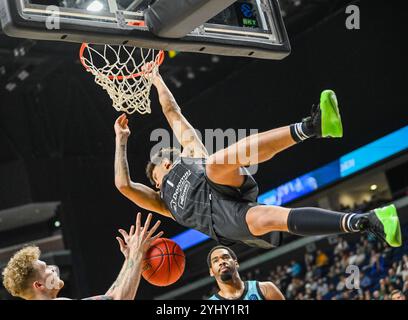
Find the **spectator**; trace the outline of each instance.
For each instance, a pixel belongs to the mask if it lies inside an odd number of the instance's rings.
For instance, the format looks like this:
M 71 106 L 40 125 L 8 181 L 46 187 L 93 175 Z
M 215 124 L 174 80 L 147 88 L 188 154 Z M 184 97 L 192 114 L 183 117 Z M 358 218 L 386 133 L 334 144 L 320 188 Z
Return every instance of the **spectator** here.
M 381 293 L 377 290 L 373 292 L 373 296 L 372 300 L 381 300 L 380 294 Z
M 398 278 L 398 276 L 396 274 L 395 270 L 392 268 L 391 267 L 388 271 L 388 275 L 390 283 L 395 284 L 397 282 Z
M 364 300 L 372 300 L 371 292 L 368 290 L 367 289 L 364 293 Z
M 351 250 L 348 258 L 347 265 L 356 265 L 357 255 L 355 252 L 352 251 Z
M 282 270 L 282 266 L 280 265 L 278 265 L 276 269 L 276 275 L 277 273 L 280 277 Z
M 315 293 L 317 289 L 318 284 L 317 283 L 318 279 L 316 278 L 315 277 L 311 283 L 311 286 L 310 287 L 313 293 L 315 294 Z
M 384 260 L 382 256 L 374 250 L 371 251 L 370 265 L 371 269 L 370 271 L 372 276 L 381 275 L 384 271 Z
M 307 295 L 310 299 L 313 295 L 312 285 L 310 283 L 306 283 L 305 288 L 305 295 Z
M 336 291 L 340 292 L 344 290 L 345 288 L 345 277 L 343 275 L 340 277 L 340 281 L 338 283 L 336 287 Z
M 322 268 L 316 267 L 318 266 L 313 266 L 312 268 L 313 274 L 313 278 L 317 278 L 318 279 L 322 277 Z
M 348 253 L 344 252 L 343 252 L 341 257 L 340 264 L 342 270 L 346 270 L 347 266 L 348 268 L 349 262 L 349 257 Z
M 382 300 L 385 296 L 389 295 L 388 294 L 388 291 L 386 283 L 384 279 L 380 279 L 380 286 L 378 292 L 379 290 L 379 295 Z
M 366 259 L 366 255 L 363 248 L 360 246 L 358 246 L 356 254 L 356 258 L 355 263 L 357 266 L 361 266 L 364 262 Z
M 354 297 L 354 300 L 365 300 L 364 292 L 362 290 L 358 290 L 358 294 Z
M 316 262 L 316 266 L 320 268 L 325 266 L 328 265 L 329 261 L 329 259 L 328 257 L 323 251 L 319 250 L 317 251 Z
M 291 263 L 291 269 L 290 267 L 291 272 L 291 276 L 294 277 L 299 277 L 301 275 L 302 269 L 301 265 L 295 261 L 293 259 Z
M 349 249 L 349 246 L 347 241 L 340 237 L 338 239 L 338 243 L 335 248 L 334 250 L 334 254 L 337 255 L 338 255 Z
M 408 255 L 404 255 L 402 259 L 403 260 L 399 262 L 396 270 L 396 274 L 403 279 L 405 279 L 408 275 Z
M 364 272 L 360 272 L 360 287 L 364 290 L 372 285 L 372 281 L 370 277 L 367 276 Z
M 391 292 L 389 296 L 391 300 L 406 300 L 406 295 L 405 297 L 404 293 L 399 290 L 395 290 Z
M 296 300 L 306 300 L 303 298 L 305 298 L 303 294 L 304 293 L 300 293 L 296 296 Z
M 327 279 L 320 279 L 318 280 L 317 291 L 317 295 L 324 296 L 329 292 L 329 290 L 327 282 L 323 280 L 326 280 Z
M 255 276 L 256 278 L 259 277 L 259 276 L 261 272 L 259 268 L 256 268 L 255 271 Z
M 304 257 L 305 261 L 305 265 L 308 266 L 312 266 L 315 261 L 315 259 L 313 255 L 314 254 L 308 253 L 306 253 Z
M 311 281 L 313 278 L 314 271 L 312 267 L 311 266 L 307 266 L 307 267 L 305 275 L 305 281 Z
M 404 283 L 404 285 L 402 291 L 406 297 L 408 294 L 408 281 L 407 279 Z
M 288 299 L 291 299 L 295 297 L 296 295 L 296 284 L 295 279 L 292 279 L 291 283 L 288 286 L 286 290 L 286 295 Z
M 332 283 L 330 283 L 329 286 L 329 290 L 328 292 L 324 297 L 325 300 L 330 299 L 331 299 L 332 296 L 335 295 L 335 285 Z
M 366 252 L 371 252 L 373 248 L 373 247 L 372 243 L 368 241 L 369 240 L 365 238 L 361 238 L 363 239 L 362 247 L 365 248 Z
M 331 265 L 333 266 L 330 266 L 329 273 L 328 271 L 327 277 L 331 280 L 335 278 L 336 274 L 335 270 L 335 266 Z

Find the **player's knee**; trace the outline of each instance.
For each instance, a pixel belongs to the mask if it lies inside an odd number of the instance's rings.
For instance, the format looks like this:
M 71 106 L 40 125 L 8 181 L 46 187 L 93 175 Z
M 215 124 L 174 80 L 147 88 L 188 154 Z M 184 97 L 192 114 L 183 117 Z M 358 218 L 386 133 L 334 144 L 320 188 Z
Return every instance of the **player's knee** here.
M 267 221 L 266 217 L 262 216 L 253 217 L 249 216 L 249 218 L 247 215 L 247 223 L 250 231 L 253 235 L 257 236 L 262 235 L 265 233 L 266 233 L 268 221 Z
M 252 214 L 247 215 L 247 223 L 250 230 L 253 235 L 258 236 L 263 235 L 274 230 L 278 230 L 279 228 L 279 221 L 275 215 L 271 214 L 265 210 L 261 210 L 264 212 L 259 212 L 259 214 L 251 215 Z

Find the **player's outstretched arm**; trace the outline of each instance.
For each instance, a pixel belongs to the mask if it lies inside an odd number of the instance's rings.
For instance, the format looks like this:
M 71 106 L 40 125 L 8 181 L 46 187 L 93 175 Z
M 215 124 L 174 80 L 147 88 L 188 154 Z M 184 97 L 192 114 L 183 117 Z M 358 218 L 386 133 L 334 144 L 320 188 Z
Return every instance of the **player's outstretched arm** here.
M 266 300 L 285 300 L 285 298 L 284 296 L 278 287 L 277 287 L 271 282 L 261 282 L 260 284 L 260 288 Z
M 171 92 L 168 88 L 157 70 L 153 72 L 153 84 L 157 89 L 162 110 L 177 139 L 183 148 L 182 154 L 189 157 L 206 158 L 208 154 L 206 149 L 193 127 L 183 115 L 180 108 Z
M 122 114 L 116 121 L 114 126 L 116 137 L 116 141 L 115 162 L 114 166 L 115 170 L 115 186 L 121 193 L 140 207 L 149 211 L 153 211 L 168 217 L 172 216 L 157 192 L 150 188 L 142 184 L 132 182 L 130 178 L 129 168 L 127 158 L 127 142 L 130 135 L 130 130 L 128 126 L 128 121 L 126 114 Z
M 117 237 L 121 251 L 125 257 L 125 261 L 121 270 L 116 280 L 112 286 L 107 292 L 104 297 L 110 297 L 114 300 L 134 300 L 139 286 L 142 269 L 142 264 L 144 257 L 152 242 L 163 235 L 163 232 L 160 232 L 154 236 L 153 235 L 157 230 L 161 221 L 157 221 L 155 225 L 149 230 L 152 214 L 149 214 L 145 224 L 142 228 L 141 225 L 141 214 L 137 213 L 136 224 L 132 226 L 128 234 L 125 230 L 119 230 L 123 237 L 124 238 Z

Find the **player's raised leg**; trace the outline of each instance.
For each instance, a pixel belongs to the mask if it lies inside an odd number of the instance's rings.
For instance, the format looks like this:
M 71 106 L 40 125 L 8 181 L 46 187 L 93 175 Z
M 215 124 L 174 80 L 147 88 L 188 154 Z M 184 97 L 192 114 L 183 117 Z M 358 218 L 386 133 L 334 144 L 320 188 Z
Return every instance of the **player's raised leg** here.
M 215 183 L 236 187 L 240 187 L 245 179 L 241 174 L 240 167 L 258 164 L 269 160 L 278 153 L 308 138 L 315 137 L 342 137 L 343 131 L 336 95 L 332 90 L 326 90 L 321 93 L 320 104 L 313 107 L 311 116 L 298 123 L 292 125 L 271 130 L 261 133 L 249 136 L 226 148 L 215 153 L 209 157 L 206 168 L 208 177 Z
M 378 208 L 368 213 L 363 214 L 338 212 L 316 208 L 299 208 L 291 209 L 274 206 L 260 206 L 251 207 L 247 212 L 246 219 L 250 232 L 257 237 L 273 231 L 286 231 L 295 234 L 304 236 L 317 235 L 323 235 L 358 232 L 371 232 L 391 246 L 396 247 L 401 246 L 402 241 L 400 226 L 396 208 L 393 204 L 382 208 Z

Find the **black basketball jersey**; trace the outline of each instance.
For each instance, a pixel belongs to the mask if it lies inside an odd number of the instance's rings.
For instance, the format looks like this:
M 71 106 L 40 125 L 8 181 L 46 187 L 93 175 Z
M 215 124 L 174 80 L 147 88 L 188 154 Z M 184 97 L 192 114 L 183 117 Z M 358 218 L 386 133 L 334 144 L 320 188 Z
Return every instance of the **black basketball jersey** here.
M 195 229 L 203 233 L 216 240 L 217 238 L 212 225 L 211 200 L 210 186 L 207 182 L 205 175 L 204 163 L 205 159 L 197 158 L 189 158 L 179 157 L 175 161 L 171 170 L 163 179 L 162 186 L 160 194 L 176 221 L 180 224 L 186 227 Z
M 216 184 L 207 179 L 205 171 L 205 159 L 179 157 L 174 163 L 168 174 L 163 179 L 160 195 L 175 219 L 180 225 L 200 231 L 223 245 L 230 245 L 239 242 L 252 246 L 268 249 L 279 245 L 281 237 L 279 232 L 272 232 L 261 237 L 257 237 L 251 234 L 247 225 L 245 216 L 250 207 L 257 205 L 256 199 L 258 191 L 257 185 L 252 176 L 248 175 L 242 187 L 236 188 Z

